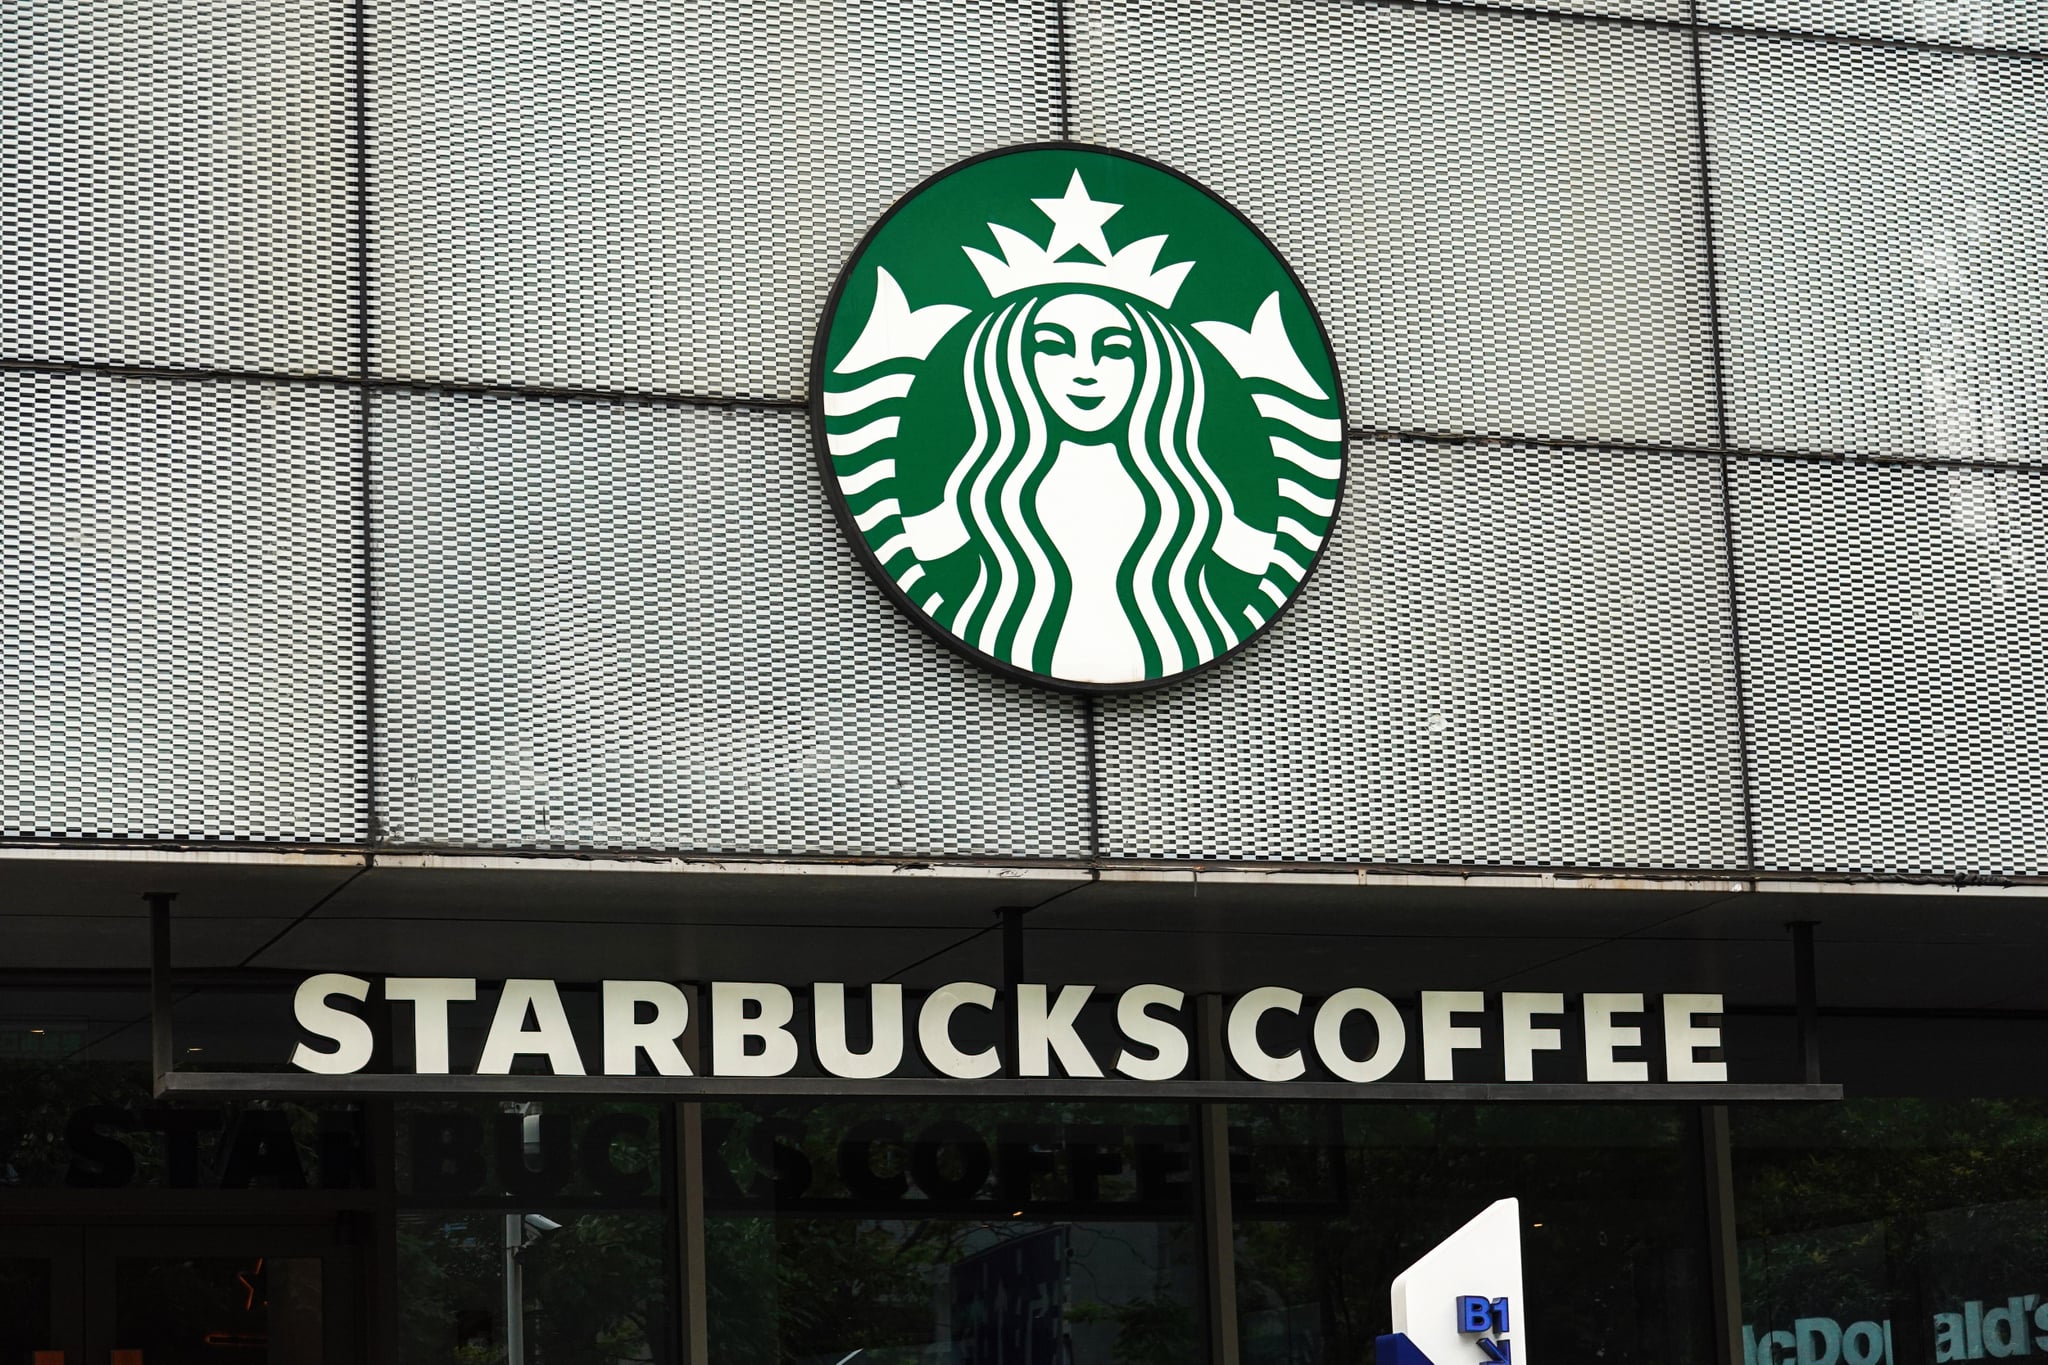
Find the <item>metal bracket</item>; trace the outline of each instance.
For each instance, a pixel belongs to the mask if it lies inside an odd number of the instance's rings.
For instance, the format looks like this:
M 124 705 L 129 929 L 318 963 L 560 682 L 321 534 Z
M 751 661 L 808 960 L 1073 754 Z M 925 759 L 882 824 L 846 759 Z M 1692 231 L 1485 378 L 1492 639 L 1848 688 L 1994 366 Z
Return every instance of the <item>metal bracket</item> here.
M 172 984 L 170 933 L 170 908 L 177 892 L 148 892 L 141 897 L 149 905 L 150 958 L 151 1070 L 153 1096 L 161 1099 L 173 1086 L 173 1060 L 175 1056 L 172 1033 L 174 998 Z
M 1814 932 L 1818 924 L 1814 921 L 1794 921 L 1786 925 L 1793 935 L 1796 1009 L 1799 1045 L 1802 1062 L 1802 1078 L 1806 1084 L 1819 1084 L 1821 1075 L 1820 1044 Z
M 1021 1065 L 1021 1016 L 1020 989 L 1024 979 L 1024 907 L 1003 907 L 997 911 L 1001 924 L 1002 983 L 1000 996 L 1004 1009 L 1005 1053 L 1012 1069 Z

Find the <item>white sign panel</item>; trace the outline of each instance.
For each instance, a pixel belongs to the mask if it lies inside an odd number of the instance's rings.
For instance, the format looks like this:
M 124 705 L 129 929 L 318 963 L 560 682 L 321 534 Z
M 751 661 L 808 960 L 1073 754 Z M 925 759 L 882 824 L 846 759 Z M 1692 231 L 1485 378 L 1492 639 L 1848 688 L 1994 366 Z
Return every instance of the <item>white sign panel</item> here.
M 1379 1339 L 1376 1359 L 1383 1365 L 1528 1365 L 1527 1338 L 1518 1199 L 1506 1198 L 1494 1203 L 1397 1277 L 1391 1290 L 1393 1334 Z

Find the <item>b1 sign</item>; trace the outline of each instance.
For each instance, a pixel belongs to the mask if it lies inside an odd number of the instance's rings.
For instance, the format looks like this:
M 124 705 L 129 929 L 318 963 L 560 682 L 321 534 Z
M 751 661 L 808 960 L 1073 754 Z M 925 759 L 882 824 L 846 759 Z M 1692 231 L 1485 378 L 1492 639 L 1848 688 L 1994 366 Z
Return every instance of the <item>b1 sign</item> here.
M 1393 1334 L 1379 1338 L 1376 1358 L 1383 1365 L 1528 1365 L 1518 1199 L 1498 1200 L 1397 1277 L 1391 1290 Z

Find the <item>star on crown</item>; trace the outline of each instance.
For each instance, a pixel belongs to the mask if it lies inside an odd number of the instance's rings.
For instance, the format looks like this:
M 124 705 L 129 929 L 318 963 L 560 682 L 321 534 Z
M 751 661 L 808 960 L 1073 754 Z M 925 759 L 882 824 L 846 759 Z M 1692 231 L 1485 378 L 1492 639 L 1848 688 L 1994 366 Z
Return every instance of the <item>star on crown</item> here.
M 1164 234 L 1140 239 L 1115 252 L 1110 251 L 1102 226 L 1124 205 L 1093 199 L 1076 169 L 1062 198 L 1034 198 L 1032 202 L 1054 222 L 1050 237 L 1043 248 L 1022 233 L 993 222 L 987 224 L 1002 252 L 1001 258 L 971 246 L 963 247 L 993 298 L 1046 284 L 1105 285 L 1145 299 L 1161 307 L 1170 307 L 1194 261 L 1157 268 L 1157 258 L 1167 239 Z M 1077 247 L 1093 259 L 1061 259 Z

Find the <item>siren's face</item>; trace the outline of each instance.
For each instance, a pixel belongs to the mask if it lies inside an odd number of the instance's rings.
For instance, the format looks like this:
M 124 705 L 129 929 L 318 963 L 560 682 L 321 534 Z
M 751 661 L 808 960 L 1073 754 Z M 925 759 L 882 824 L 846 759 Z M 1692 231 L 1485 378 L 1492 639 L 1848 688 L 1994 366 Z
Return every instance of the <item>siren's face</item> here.
M 1102 431 L 1128 407 L 1136 376 L 1130 320 L 1106 299 L 1079 293 L 1058 296 L 1046 303 L 1032 320 L 1032 373 L 1043 399 L 1061 421 L 1082 433 Z

